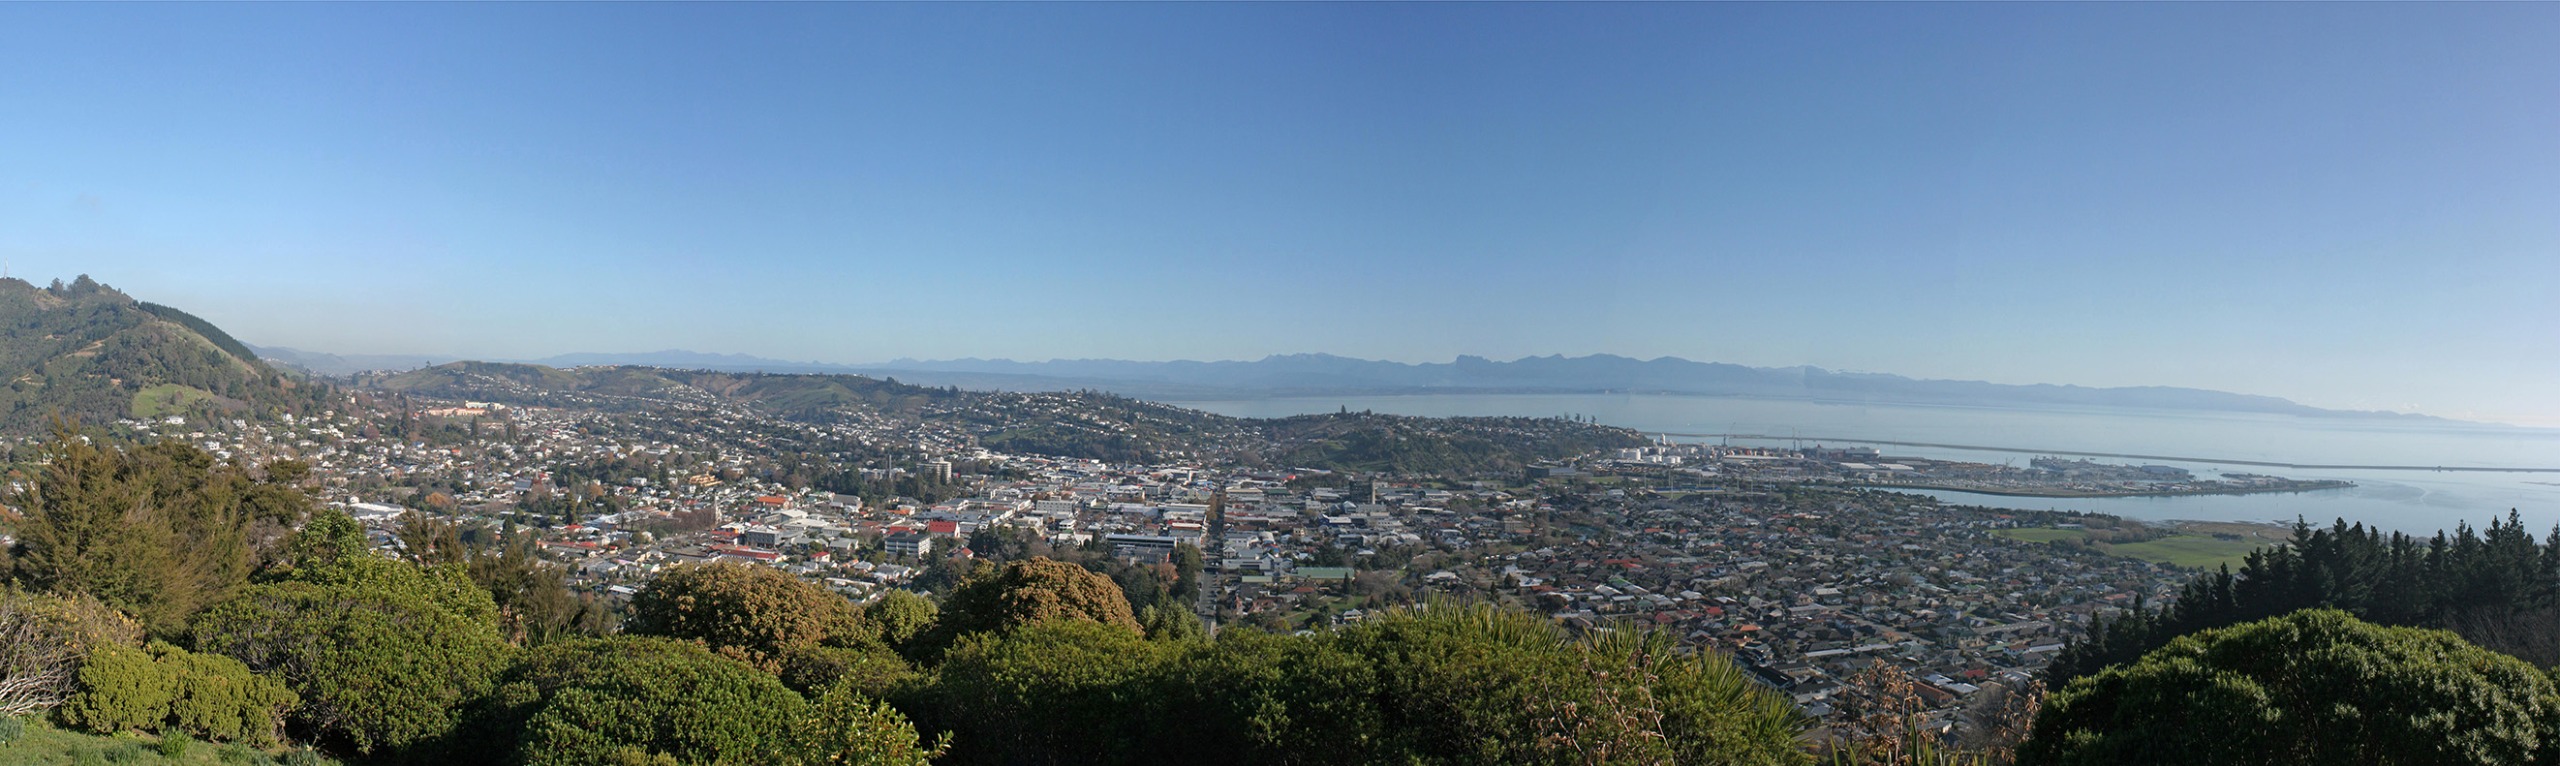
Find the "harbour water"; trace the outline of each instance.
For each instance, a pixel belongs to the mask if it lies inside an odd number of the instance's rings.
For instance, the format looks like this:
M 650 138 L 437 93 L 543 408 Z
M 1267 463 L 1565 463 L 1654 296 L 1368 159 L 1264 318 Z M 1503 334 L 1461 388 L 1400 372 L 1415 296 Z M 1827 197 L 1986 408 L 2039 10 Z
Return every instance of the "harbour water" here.
M 1426 416 L 1576 416 L 1654 434 L 1690 434 L 1675 439 L 1769 446 L 1877 440 L 1977 447 L 1982 449 L 1873 445 L 1888 455 L 2023 464 L 2035 455 L 2072 452 L 2184 457 L 2180 460 L 2097 458 L 2106 462 L 2178 465 L 2207 478 L 2220 473 L 2256 473 L 2306 479 L 2344 479 L 2357 487 L 2296 494 L 2061 499 L 1927 492 L 1948 501 L 1997 507 L 2094 511 L 2145 520 L 2285 521 L 2301 516 L 2319 524 L 2338 518 L 2422 535 L 2466 521 L 2476 528 L 2515 509 L 2533 530 L 2547 530 L 2560 521 L 2560 472 L 2381 470 L 2270 467 L 2221 461 L 2302 465 L 2373 465 L 2560 470 L 2560 431 L 2418 419 L 2327 418 L 2234 413 L 2160 412 L 2097 408 L 1992 408 L 1659 395 L 1434 395 L 1277 398 L 1171 403 L 1234 416 L 1269 417 L 1350 410 Z M 1777 439 L 1727 439 L 1720 434 L 1754 434 Z

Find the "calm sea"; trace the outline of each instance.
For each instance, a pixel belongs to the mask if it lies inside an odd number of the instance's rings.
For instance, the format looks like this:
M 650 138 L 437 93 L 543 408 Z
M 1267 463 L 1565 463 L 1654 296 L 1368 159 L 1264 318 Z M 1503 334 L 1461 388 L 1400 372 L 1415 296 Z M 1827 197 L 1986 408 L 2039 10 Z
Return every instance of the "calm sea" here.
M 2190 457 L 2184 461 L 2097 458 L 2107 462 L 2180 465 L 2207 477 L 2226 472 L 2354 481 L 2355 488 L 2296 494 L 2154 498 L 2047 499 L 1931 492 L 1944 500 L 1997 507 L 2094 511 L 2147 520 L 2287 521 L 2300 515 L 2320 524 L 2337 517 L 2424 535 L 2466 520 L 2477 528 L 2515 508 L 2534 530 L 2550 530 L 2560 519 L 2560 473 L 2467 472 L 2297 469 L 2215 463 L 2221 459 L 2299 464 L 2560 468 L 2560 430 L 2434 422 L 2211 413 L 2164 413 L 2096 408 L 2001 408 L 1845 403 L 1660 395 L 1419 395 L 1407 396 L 1323 397 L 1171 402 L 1227 415 L 1265 417 L 1351 410 L 1427 416 L 1576 416 L 1656 434 L 1760 434 L 1784 437 L 1776 441 L 1732 441 L 1760 446 L 1865 439 L 1990 447 L 1994 450 L 1875 445 L 1886 454 L 2024 465 L 2033 456 L 2067 451 Z

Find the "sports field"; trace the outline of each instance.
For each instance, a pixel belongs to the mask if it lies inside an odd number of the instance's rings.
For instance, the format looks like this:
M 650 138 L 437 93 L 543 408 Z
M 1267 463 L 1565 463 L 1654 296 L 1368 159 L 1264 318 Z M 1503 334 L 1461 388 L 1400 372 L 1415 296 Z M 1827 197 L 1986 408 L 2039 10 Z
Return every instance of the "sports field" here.
M 2097 548 L 2106 553 L 2191 569 L 2210 570 L 2227 564 L 2237 569 L 2246 555 L 2257 548 L 2282 542 L 2288 536 L 2282 528 L 2265 525 L 2197 522 L 2184 522 L 2176 525 L 2177 534 L 2138 543 L 2098 543 Z M 2001 529 L 1994 534 L 2028 542 L 2088 539 L 2087 530 L 2050 528 Z

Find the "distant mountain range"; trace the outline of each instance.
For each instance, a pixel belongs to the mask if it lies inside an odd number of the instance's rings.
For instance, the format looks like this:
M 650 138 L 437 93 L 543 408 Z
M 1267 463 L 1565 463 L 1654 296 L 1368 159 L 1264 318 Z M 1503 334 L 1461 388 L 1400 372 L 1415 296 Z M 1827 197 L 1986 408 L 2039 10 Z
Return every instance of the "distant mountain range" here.
M 777 360 L 743 355 L 670 350 L 645 353 L 580 353 L 521 361 L 555 367 L 629 365 L 736 372 L 859 374 L 925 385 L 1020 392 L 1094 390 L 1153 400 L 1193 400 L 1304 396 L 1392 395 L 1446 393 L 1624 393 L 1743 397 L 1844 402 L 1981 406 L 2091 406 L 2135 409 L 2279 414 L 2322 417 L 2428 418 L 2422 415 L 2323 409 L 2275 397 L 2176 387 L 2095 387 L 1923 379 L 1888 374 L 1843 372 L 1808 366 L 1765 368 L 1664 357 L 1646 360 L 1611 355 L 1530 357 L 1506 362 L 1465 355 L 1447 363 L 1401 363 L 1316 354 L 1276 355 L 1253 361 L 1189 361 L 1055 360 L 1039 362 L 969 359 L 934 361 L 904 359 L 878 364 L 852 365 Z M 448 360 L 418 356 L 338 356 L 278 348 L 258 348 L 267 358 L 332 376 L 364 371 L 413 369 Z
M 341 355 L 282 347 L 259 346 L 251 345 L 254 352 L 271 363 L 321 375 L 344 376 L 365 372 L 411 370 L 451 361 L 458 361 L 459 357 L 432 357 L 421 355 Z

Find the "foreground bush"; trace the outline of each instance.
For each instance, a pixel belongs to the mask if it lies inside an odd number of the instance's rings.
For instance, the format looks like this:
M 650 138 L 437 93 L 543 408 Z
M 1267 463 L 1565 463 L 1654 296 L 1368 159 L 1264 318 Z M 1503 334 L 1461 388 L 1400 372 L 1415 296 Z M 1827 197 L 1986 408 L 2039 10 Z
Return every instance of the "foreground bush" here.
M 1357 665 L 1376 668 L 1371 692 L 1381 719 L 1380 747 L 1363 759 L 1489 763 L 1789 763 L 1804 759 L 1796 738 L 1806 725 L 1789 700 L 1752 682 L 1727 659 L 1680 654 L 1666 635 L 1619 633 L 1590 643 L 1570 640 L 1541 615 L 1485 607 L 1442 607 L 1394 612 L 1337 632 L 1330 640 Z
M 841 683 L 850 684 L 852 689 L 874 698 L 884 697 L 901 684 L 916 676 L 915 669 L 900 656 L 884 647 L 845 648 L 818 646 L 793 650 L 782 658 L 777 676 L 786 686 L 805 695 L 815 695 Z
M 181 634 L 188 615 L 227 597 L 245 583 L 254 559 L 244 530 L 267 498 L 287 506 L 300 500 L 271 495 L 280 488 L 255 486 L 238 465 L 219 461 L 210 454 L 177 441 L 127 447 L 93 442 L 79 434 L 77 424 L 57 421 L 50 440 L 34 447 L 32 481 L 10 483 L 6 503 L 24 514 L 14 526 L 19 550 L 12 567 L 17 581 L 55 593 L 84 593 L 138 618 L 155 638 Z
M 563 642 L 532 651 L 502 675 L 490 699 L 469 726 L 481 749 L 511 764 L 595 764 L 634 754 L 667 757 L 678 763 L 763 763 L 788 750 L 792 728 L 807 704 L 772 676 L 692 643 L 668 639 L 624 636 Z
M 193 653 L 156 641 L 144 650 L 110 645 L 93 653 L 78 675 L 80 690 L 57 713 L 66 724 L 105 734 L 133 731 L 158 732 L 173 738 L 192 735 L 223 742 L 241 742 L 263 747 L 275 744 L 282 714 L 296 704 L 298 698 L 278 682 L 251 674 L 245 665 L 229 657 Z
M 859 621 L 857 608 L 849 599 L 771 567 L 723 562 L 674 568 L 659 575 L 631 599 L 624 627 L 627 633 L 689 640 L 768 671 L 778 670 L 785 655 L 797 650 L 821 645 L 852 646 L 877 642 L 877 630 Z
M 2175 640 L 2132 663 L 2075 680 L 2048 699 L 2019 755 L 2020 764 L 2372 764 L 2533 764 L 2560 760 L 2560 694 L 2549 677 L 2521 661 L 2467 644 L 2450 632 L 2374 626 L 2335 610 L 2306 610 L 2292 615 L 2203 632 Z
M 1119 586 L 1112 579 L 1079 566 L 1045 558 L 1031 558 L 981 570 L 967 578 L 945 600 L 932 626 L 914 637 L 906 646 L 910 653 L 932 658 L 969 635 L 1000 633 L 1035 624 L 1060 620 L 1092 622 L 1121 628 L 1135 634 L 1143 630 Z
M 849 681 L 835 685 L 814 698 L 794 730 L 796 749 L 802 763 L 811 765 L 858 764 L 865 766 L 925 766 L 948 750 L 948 735 L 929 747 L 919 743 L 917 731 L 904 715 Z
M 958 763 L 1064 764 L 1079 763 L 1128 763 L 1163 760 L 1150 728 L 1171 711 L 1154 708 L 1153 681 L 1166 645 L 1146 641 L 1133 629 L 1087 621 L 1055 620 L 1000 633 L 978 633 L 961 638 L 936 671 L 934 683 L 907 706 L 953 734 L 953 760 Z
M 899 589 L 889 589 L 880 598 L 860 608 L 860 616 L 864 622 L 878 631 L 878 636 L 882 642 L 895 649 L 904 650 L 911 641 L 930 628 L 938 618 L 938 607 L 930 600 L 916 593 Z
M 364 548 L 362 530 L 340 512 L 318 513 L 290 545 L 296 562 L 278 581 L 256 586 L 197 617 L 194 630 L 195 649 L 236 658 L 253 671 L 281 679 L 303 702 L 291 718 L 309 736 L 365 754 L 397 754 L 432 759 L 436 745 L 454 733 L 460 705 L 483 694 L 514 651 L 497 630 L 497 610 L 487 592 L 474 585 L 456 566 L 422 567 L 374 556 Z
M 742 764 L 921 764 L 937 750 L 920 746 L 914 728 L 898 713 L 843 682 L 821 693 L 814 704 L 762 671 L 693 643 L 660 638 L 625 636 L 564 642 L 529 652 L 503 675 L 491 697 L 480 706 L 469 725 L 472 751 L 504 763 L 534 766 L 607 763 Z
M 452 733 L 459 705 L 482 694 L 511 651 L 492 625 L 458 616 L 415 594 L 380 587 L 326 587 L 296 582 L 252 587 L 249 592 L 200 616 L 195 632 L 198 649 L 236 658 L 253 670 L 279 678 L 303 700 L 293 717 L 313 735 L 367 754 L 417 749 Z
M 76 677 L 82 662 L 97 648 L 111 646 L 130 646 L 141 640 L 142 627 L 115 610 L 87 596 L 62 597 L 26 592 L 11 586 L 0 586 L 0 718 L 12 718 L 55 707 L 76 690 Z
M 1055 620 L 962 638 L 926 682 L 902 698 L 930 729 L 953 731 L 951 764 L 1128 763 L 1357 764 L 1805 763 L 1797 738 L 1806 724 L 1787 699 L 1756 685 L 1724 658 L 1679 654 L 1669 638 L 1634 634 L 1595 642 L 1573 641 L 1539 615 L 1479 608 L 1440 607 L 1391 613 L 1351 628 L 1308 636 L 1278 636 L 1233 629 L 1213 642 L 1151 642 L 1124 627 L 1080 620 Z

